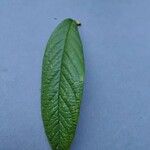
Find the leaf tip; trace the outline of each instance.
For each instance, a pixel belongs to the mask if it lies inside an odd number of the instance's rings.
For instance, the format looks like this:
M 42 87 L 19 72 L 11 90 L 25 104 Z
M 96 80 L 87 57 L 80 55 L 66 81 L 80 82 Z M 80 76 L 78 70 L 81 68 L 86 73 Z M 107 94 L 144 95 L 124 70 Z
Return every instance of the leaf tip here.
M 77 26 L 81 26 L 81 22 L 79 20 L 75 20 L 75 21 L 77 25 Z

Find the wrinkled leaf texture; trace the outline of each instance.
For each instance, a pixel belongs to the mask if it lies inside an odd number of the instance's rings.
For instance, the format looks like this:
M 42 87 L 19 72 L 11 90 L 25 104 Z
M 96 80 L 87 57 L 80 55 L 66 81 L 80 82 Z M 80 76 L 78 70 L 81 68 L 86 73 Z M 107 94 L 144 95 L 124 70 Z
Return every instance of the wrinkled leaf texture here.
M 71 19 L 66 19 L 60 23 L 56 28 L 52 34 L 47 44 L 43 60 L 42 73 L 41 101 L 42 116 L 46 134 L 49 142 L 51 145 L 53 150 L 70 150 L 71 143 L 75 134 L 75 132 L 78 120 L 80 107 L 80 103 L 82 98 L 83 89 L 84 73 L 84 64 L 83 49 L 80 37 L 78 30 L 78 26 L 77 22 Z

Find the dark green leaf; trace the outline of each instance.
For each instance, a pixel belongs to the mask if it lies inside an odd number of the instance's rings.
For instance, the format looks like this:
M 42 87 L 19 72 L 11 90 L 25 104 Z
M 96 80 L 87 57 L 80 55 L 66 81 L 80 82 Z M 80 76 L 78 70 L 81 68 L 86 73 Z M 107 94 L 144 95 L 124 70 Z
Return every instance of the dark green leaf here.
M 72 141 L 75 133 L 76 127 L 78 121 L 80 105 L 81 100 L 83 91 L 84 71 L 84 62 L 82 46 L 78 30 L 78 23 L 71 19 L 66 19 L 60 23 L 52 34 L 48 42 L 45 53 L 43 61 L 42 76 L 42 82 L 41 103 L 42 115 L 46 134 L 51 145 L 53 150 L 69 150 Z

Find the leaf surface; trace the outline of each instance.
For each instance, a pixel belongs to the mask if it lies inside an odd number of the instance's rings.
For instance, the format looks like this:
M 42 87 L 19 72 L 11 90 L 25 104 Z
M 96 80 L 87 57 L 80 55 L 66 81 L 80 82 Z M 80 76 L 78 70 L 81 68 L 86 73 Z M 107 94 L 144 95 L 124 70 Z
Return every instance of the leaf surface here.
M 51 36 L 47 44 L 43 60 L 42 73 L 41 101 L 41 106 L 42 116 L 46 134 L 49 142 L 51 145 L 53 150 L 69 150 L 72 141 L 75 133 L 76 127 L 78 120 L 80 107 L 80 103 L 82 98 L 83 89 L 84 73 L 84 65 L 83 50 L 81 41 L 78 30 L 78 26 L 75 20 L 70 19 L 66 19 L 60 23 L 54 31 Z

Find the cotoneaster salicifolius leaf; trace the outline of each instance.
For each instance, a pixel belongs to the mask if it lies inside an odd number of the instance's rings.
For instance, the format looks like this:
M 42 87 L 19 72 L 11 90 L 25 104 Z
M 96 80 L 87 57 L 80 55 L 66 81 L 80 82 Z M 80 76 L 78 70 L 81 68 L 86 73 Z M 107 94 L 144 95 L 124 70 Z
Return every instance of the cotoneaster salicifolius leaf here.
M 78 28 L 79 23 L 72 19 L 66 19 L 60 23 L 56 28 L 52 34 L 47 44 L 43 60 L 42 73 L 41 101 L 41 106 L 42 116 L 46 134 L 49 142 L 51 145 L 53 150 L 70 150 L 71 143 L 75 134 L 76 127 L 78 120 L 80 107 L 80 103 L 82 98 L 83 89 L 84 73 L 84 63 L 83 50 Z

